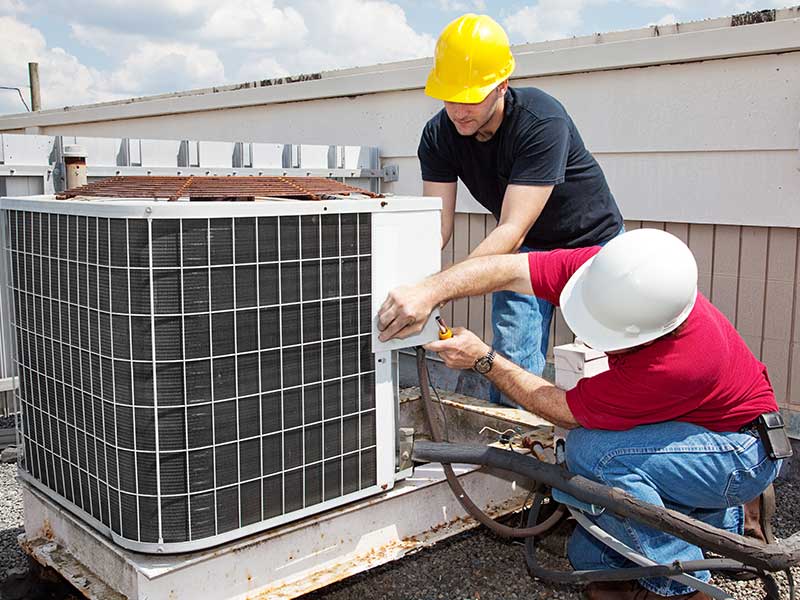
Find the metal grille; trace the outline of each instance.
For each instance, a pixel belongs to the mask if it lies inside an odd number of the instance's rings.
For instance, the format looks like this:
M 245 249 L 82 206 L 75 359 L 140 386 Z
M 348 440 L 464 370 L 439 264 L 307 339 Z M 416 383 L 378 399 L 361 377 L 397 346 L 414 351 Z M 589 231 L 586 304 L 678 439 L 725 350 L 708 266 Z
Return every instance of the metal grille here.
M 39 482 L 129 541 L 166 544 L 206 539 L 354 493 L 376 483 L 375 359 L 370 347 L 371 228 L 370 213 L 195 219 L 119 219 L 9 210 L 6 218 L 20 385 L 18 397 L 23 415 L 24 469 Z
M 77 188 L 70 189 L 57 197 L 64 199 L 81 196 L 90 197 L 143 198 L 185 198 L 202 200 L 229 199 L 247 199 L 252 200 L 256 197 L 278 197 L 311 200 L 319 200 L 328 195 L 343 195 L 358 194 L 370 197 L 378 197 L 377 194 L 330 179 L 321 177 L 242 176 L 238 177 L 190 176 L 120 176 L 103 179 Z

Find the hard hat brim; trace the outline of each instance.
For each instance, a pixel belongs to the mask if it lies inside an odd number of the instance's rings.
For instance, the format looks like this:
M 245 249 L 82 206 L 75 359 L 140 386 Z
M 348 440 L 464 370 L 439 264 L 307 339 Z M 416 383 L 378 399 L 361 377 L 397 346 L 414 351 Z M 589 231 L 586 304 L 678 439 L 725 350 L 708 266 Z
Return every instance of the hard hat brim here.
M 588 270 L 596 257 L 592 257 L 577 270 L 570 278 L 561 293 L 559 303 L 565 321 L 574 334 L 587 345 L 594 349 L 605 352 L 628 349 L 654 340 L 672 331 L 685 321 L 694 306 L 697 294 L 696 289 L 692 300 L 680 315 L 667 327 L 649 331 L 642 331 L 637 334 L 630 334 L 607 328 L 597 321 L 589 311 L 584 301 L 584 286 Z
M 425 88 L 425 94 L 431 97 L 442 101 L 469 104 L 479 104 L 503 81 L 498 81 L 482 87 L 457 88 L 443 84 L 436 76 L 432 69 L 428 77 Z

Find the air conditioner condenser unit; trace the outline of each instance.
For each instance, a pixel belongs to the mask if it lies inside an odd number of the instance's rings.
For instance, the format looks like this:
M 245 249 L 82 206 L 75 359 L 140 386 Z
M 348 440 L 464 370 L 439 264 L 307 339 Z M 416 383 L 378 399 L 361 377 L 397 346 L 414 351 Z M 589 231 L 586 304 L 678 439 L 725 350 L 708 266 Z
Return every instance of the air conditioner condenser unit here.
M 383 199 L 303 201 L 187 202 L 103 198 L 59 200 L 44 196 L 1 200 L 4 298 L 14 305 L 13 331 L 20 385 L 16 397 L 22 413 L 22 478 L 125 548 L 145 552 L 181 552 L 208 547 L 298 519 L 389 489 L 397 477 L 397 382 L 391 351 L 436 339 L 434 320 L 415 338 L 383 344 L 377 341 L 376 314 L 389 289 L 439 271 L 440 200 L 428 198 L 395 197 Z

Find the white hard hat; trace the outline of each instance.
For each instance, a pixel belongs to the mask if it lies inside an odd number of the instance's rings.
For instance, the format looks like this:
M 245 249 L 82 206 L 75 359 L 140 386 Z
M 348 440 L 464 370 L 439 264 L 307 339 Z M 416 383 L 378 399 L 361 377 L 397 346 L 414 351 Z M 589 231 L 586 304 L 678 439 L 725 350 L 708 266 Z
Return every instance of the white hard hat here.
M 693 254 L 681 240 L 665 231 L 653 229 L 639 229 L 624 233 L 611 241 L 572 275 L 561 293 L 560 304 L 565 321 L 578 338 L 594 349 L 608 351 L 630 348 L 653 340 L 675 329 L 686 320 L 694 305 L 697 293 L 697 266 Z

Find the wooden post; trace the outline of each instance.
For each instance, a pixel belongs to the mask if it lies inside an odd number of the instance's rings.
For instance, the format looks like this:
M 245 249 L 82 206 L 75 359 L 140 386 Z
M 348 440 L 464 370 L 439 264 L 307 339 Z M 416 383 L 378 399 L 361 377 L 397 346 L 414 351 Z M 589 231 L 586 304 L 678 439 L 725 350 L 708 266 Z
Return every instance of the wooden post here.
M 30 90 L 31 106 L 31 111 L 39 111 L 41 107 L 40 85 L 38 67 L 38 63 L 34 62 L 28 62 Z

